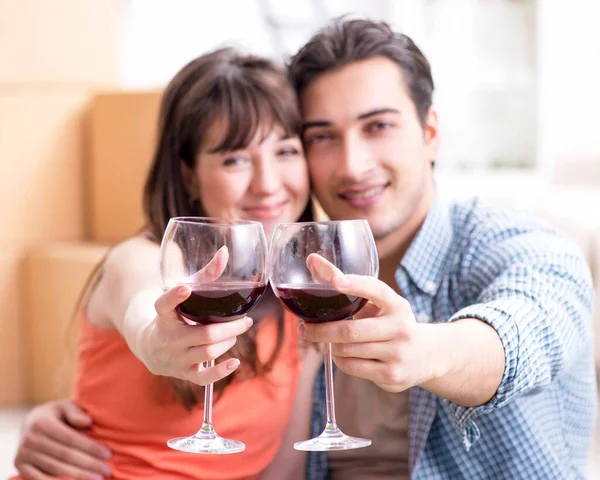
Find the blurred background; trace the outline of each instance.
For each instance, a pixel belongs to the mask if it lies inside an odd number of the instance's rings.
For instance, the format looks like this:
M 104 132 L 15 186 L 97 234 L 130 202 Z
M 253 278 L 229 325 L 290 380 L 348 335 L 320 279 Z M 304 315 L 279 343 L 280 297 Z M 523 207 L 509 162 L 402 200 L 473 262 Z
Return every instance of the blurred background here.
M 438 188 L 458 198 L 478 194 L 498 203 L 532 211 L 560 228 L 581 244 L 600 292 L 600 87 L 600 3 L 596 0 L 302 0 L 294 2 L 259 0 L 0 0 L 0 289 L 0 446 L 0 479 L 9 474 L 23 416 L 31 405 L 69 395 L 77 328 L 72 312 L 84 281 L 110 245 L 130 235 L 142 225 L 140 198 L 145 170 L 150 161 L 160 90 L 184 63 L 214 47 L 230 44 L 283 59 L 294 53 L 327 19 L 344 14 L 357 14 L 385 20 L 412 37 L 431 61 L 436 89 L 434 99 L 442 124 L 442 147 L 437 169 Z M 600 444 L 596 442 L 589 478 L 600 478 Z M 597 358 L 600 366 L 600 335 L 596 336 Z M 600 308 L 596 309 L 595 323 L 600 332 Z

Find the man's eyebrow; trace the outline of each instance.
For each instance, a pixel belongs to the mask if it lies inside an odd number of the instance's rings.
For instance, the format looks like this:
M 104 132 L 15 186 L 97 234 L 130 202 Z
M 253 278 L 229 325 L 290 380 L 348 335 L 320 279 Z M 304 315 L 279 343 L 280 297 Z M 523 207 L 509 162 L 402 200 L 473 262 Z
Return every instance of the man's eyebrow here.
M 387 113 L 391 113 L 400 114 L 400 111 L 394 108 L 380 108 L 363 113 L 357 116 L 358 121 L 359 120 L 363 120 L 370 117 L 378 115 Z
M 376 109 L 360 114 L 355 118 L 358 120 L 362 120 L 378 115 L 387 113 L 402 114 L 398 109 L 388 107 L 386 108 L 380 108 Z M 311 121 L 305 122 L 301 124 L 301 133 L 304 133 L 307 129 L 319 127 L 329 127 L 333 125 L 332 121 L 325 120 L 315 120 Z
M 301 124 L 301 133 L 304 133 L 307 129 L 317 127 L 327 127 L 332 126 L 332 122 L 324 120 L 317 120 L 315 121 L 305 122 Z

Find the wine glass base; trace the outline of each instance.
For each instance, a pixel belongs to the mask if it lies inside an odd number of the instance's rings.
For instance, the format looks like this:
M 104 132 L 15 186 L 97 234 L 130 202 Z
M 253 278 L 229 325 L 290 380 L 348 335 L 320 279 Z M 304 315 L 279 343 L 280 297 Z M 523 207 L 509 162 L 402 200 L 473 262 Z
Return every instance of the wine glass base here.
M 335 451 L 348 450 L 367 447 L 371 445 L 372 441 L 368 439 L 353 437 L 341 433 L 340 435 L 332 436 L 321 435 L 312 439 L 295 443 L 294 448 L 301 451 Z
M 234 454 L 244 451 L 246 447 L 244 443 L 240 441 L 225 439 L 217 435 L 211 438 L 204 438 L 194 435 L 195 436 L 175 438 L 168 441 L 167 444 L 172 449 L 184 452 L 199 454 Z

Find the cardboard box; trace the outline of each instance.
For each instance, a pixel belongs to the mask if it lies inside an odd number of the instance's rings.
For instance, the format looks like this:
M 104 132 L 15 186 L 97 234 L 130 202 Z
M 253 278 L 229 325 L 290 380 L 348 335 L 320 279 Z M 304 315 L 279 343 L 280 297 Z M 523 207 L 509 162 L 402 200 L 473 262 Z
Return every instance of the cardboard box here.
M 123 20 L 126 7 L 126 0 L 54 0 L 50 2 L 35 0 L 1 0 L 0 5 L 0 84 L 8 84 L 12 87 L 27 84 L 38 87 L 42 84 L 65 84 L 80 86 L 113 86 L 119 81 L 119 54 L 122 43 Z
M 153 155 L 161 91 L 150 92 L 128 92 L 106 93 L 98 95 L 92 101 L 90 124 L 90 152 L 88 174 L 89 235 L 93 241 L 106 242 L 114 242 L 122 240 L 136 232 L 144 223 L 142 211 L 142 194 L 148 169 Z
M 27 293 L 26 330 L 29 378 L 29 400 L 34 403 L 39 403 L 54 399 L 65 398 L 71 393 L 76 361 L 79 320 L 77 313 L 77 303 L 87 281 L 108 250 L 105 246 L 81 243 L 56 243 L 41 245 L 31 249 L 26 258 L 25 281 L 25 289 Z
M 27 246 L 42 241 L 83 239 L 84 230 L 83 183 L 83 146 L 82 142 L 84 118 L 89 99 L 87 91 L 76 93 L 57 93 L 0 95 L 0 190 L 2 197 L 0 204 L 0 242 L 14 245 Z

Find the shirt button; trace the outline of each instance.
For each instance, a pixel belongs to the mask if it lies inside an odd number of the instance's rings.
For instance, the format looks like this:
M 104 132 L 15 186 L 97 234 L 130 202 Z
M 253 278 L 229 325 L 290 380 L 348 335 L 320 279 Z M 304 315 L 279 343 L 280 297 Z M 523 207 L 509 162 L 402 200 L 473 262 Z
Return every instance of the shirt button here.
M 429 317 L 426 313 L 422 313 L 417 314 L 416 318 L 417 322 L 422 323 L 428 323 L 429 321 Z
M 435 291 L 436 286 L 435 282 L 431 281 L 427 281 L 425 284 L 425 287 L 428 293 L 431 293 Z

